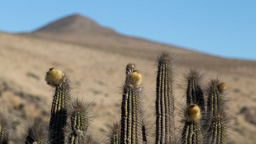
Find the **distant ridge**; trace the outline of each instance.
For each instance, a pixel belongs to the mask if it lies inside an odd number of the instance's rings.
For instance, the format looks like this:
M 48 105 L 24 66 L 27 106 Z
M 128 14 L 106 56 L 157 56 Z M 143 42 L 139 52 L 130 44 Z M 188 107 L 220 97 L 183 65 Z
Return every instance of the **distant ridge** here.
M 188 50 L 173 46 L 154 42 L 140 38 L 131 37 L 120 34 L 109 28 L 102 27 L 94 21 L 87 17 L 83 16 L 79 14 L 73 14 L 75 15 L 70 15 L 66 17 L 61 18 L 42 27 L 30 33 L 25 34 L 27 35 L 50 39 L 58 40 L 63 41 L 74 43 L 92 47 L 95 49 L 104 50 L 112 52 L 122 53 L 126 55 L 140 56 L 146 53 L 154 53 L 159 52 L 159 50 L 163 48 L 172 50 L 176 53 L 183 53 L 190 52 L 195 53 L 194 51 Z
M 84 34 L 89 32 L 94 33 L 109 34 L 113 33 L 112 34 L 116 33 L 114 31 L 108 28 L 104 28 L 99 25 L 95 22 L 89 18 L 78 14 L 74 14 L 60 19 L 49 24 L 33 32 L 34 33 L 57 33 L 61 34 L 70 33 L 77 33 Z
M 156 54 L 158 54 L 162 51 L 168 51 L 177 57 L 175 58 L 176 62 L 182 65 L 195 67 L 198 66 L 202 66 L 207 69 L 211 69 L 214 67 L 220 67 L 225 64 L 226 65 L 235 65 L 234 61 L 239 65 L 240 62 L 244 64 L 244 61 L 240 61 L 224 59 L 222 58 L 194 51 L 182 48 L 150 41 L 140 38 L 136 38 L 127 36 L 120 34 L 109 28 L 105 28 L 101 26 L 94 21 L 87 17 L 78 14 L 74 14 L 60 19 L 48 24 L 45 26 L 34 31 L 35 32 L 25 34 L 25 35 L 53 40 L 63 41 L 86 46 L 86 47 L 112 53 L 117 53 L 126 56 L 136 57 L 138 58 L 155 59 Z M 209 65 L 209 63 L 214 64 L 216 65 Z M 255 63 L 249 63 L 253 65 Z

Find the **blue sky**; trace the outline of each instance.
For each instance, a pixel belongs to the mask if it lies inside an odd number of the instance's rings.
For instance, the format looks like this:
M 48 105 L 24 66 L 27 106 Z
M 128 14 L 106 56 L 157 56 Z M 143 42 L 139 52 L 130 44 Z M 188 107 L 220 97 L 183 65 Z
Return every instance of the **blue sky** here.
M 140 37 L 151 40 L 183 47 L 210 54 L 231 58 L 239 58 L 243 59 L 256 60 L 256 1 L 250 0 L 185 0 L 181 1 L 175 0 L 131 0 L 127 1 L 115 0 L 75 0 L 71 1 L 65 0 L 46 0 L 42 1 L 28 0 L 24 1 L 10 0 L 2 0 L 0 7 L 0 31 L 11 32 L 27 32 L 32 31 L 58 18 L 66 16 L 71 14 L 78 13 L 91 18 L 103 26 L 113 28 L 118 32 L 126 35 Z

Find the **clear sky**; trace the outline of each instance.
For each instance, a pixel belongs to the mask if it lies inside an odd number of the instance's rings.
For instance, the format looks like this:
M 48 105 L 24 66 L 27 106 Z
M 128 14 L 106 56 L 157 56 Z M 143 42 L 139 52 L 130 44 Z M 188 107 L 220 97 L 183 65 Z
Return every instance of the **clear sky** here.
M 103 26 L 112 28 L 118 32 L 126 35 L 139 37 L 168 44 L 170 44 L 211 54 L 231 58 L 239 58 L 252 60 L 256 60 L 256 0 L 165 0 L 78 0 L 44 0 L 40 1 L 30 0 L 1 0 L 0 9 L 0 31 L 11 32 L 30 32 L 58 18 L 66 16 L 71 14 L 78 13 L 91 18 Z

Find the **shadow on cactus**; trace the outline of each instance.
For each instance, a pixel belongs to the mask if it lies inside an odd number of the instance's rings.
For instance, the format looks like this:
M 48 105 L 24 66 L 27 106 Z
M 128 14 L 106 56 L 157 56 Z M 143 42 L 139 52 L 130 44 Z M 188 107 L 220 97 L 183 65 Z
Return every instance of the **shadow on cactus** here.
M 52 106 L 51 111 L 51 116 L 49 128 L 50 133 L 49 138 L 51 143 L 56 144 L 64 144 L 65 142 L 65 136 L 64 129 L 67 123 L 68 113 L 68 109 L 70 101 L 69 83 L 68 80 L 67 76 L 62 72 L 61 71 L 56 69 L 57 68 L 50 68 L 48 72 L 46 74 L 46 78 L 45 78 L 47 83 L 52 86 L 55 87 L 55 92 L 53 98 Z

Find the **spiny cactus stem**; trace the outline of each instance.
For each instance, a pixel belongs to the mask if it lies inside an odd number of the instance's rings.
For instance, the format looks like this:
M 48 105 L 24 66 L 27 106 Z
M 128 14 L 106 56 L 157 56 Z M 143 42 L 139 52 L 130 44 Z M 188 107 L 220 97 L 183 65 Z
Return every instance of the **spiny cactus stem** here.
M 75 141 L 75 137 L 73 135 L 71 138 L 71 144 L 73 144 Z
M 112 129 L 111 128 L 110 139 L 110 144 L 120 144 L 121 143 L 120 140 L 121 128 L 119 123 L 114 123 Z
M 200 126 L 200 124 L 196 122 L 197 123 L 191 122 L 186 122 L 183 133 L 183 140 L 182 140 L 183 142 L 181 143 L 186 144 L 200 144 L 202 141 L 202 136 Z
M 142 136 L 140 116 L 140 108 L 139 93 L 139 89 L 141 88 L 134 88 L 127 86 L 124 88 L 123 101 L 124 99 L 122 106 L 122 136 L 121 140 L 125 142 L 120 142 L 129 144 L 134 143 L 141 143 Z
M 223 144 L 227 143 L 226 142 L 226 123 L 225 122 L 221 122 L 221 138 L 220 139 Z
M 184 128 L 186 128 L 185 133 L 185 144 L 189 143 L 188 142 L 188 138 L 190 131 L 190 126 L 188 124 L 188 126 Z
M 159 62 L 158 69 L 157 79 L 156 90 L 157 91 L 156 95 L 156 116 L 157 114 L 156 123 L 156 143 L 171 143 L 174 139 L 174 131 L 173 118 L 174 120 L 173 113 L 173 105 L 173 101 L 171 81 L 171 67 L 170 63 L 163 62 Z
M 66 124 L 67 116 L 67 108 L 69 104 L 70 95 L 69 94 L 69 85 L 67 79 L 67 77 L 60 71 L 54 68 L 52 68 L 47 72 L 46 76 L 46 80 L 48 84 L 55 87 L 55 93 L 53 97 L 53 99 L 51 111 L 51 116 L 49 129 L 50 131 L 50 135 L 49 140 L 50 138 L 51 143 L 58 144 L 62 144 L 65 142 L 64 139 L 64 128 Z
M 131 142 L 130 139 L 131 141 L 132 131 L 132 127 L 131 129 L 132 125 L 132 108 L 133 110 L 132 105 L 132 91 L 128 91 L 129 95 L 128 98 L 129 102 L 127 103 L 129 103 L 128 108 L 128 119 L 129 117 L 128 122 L 128 129 L 127 133 L 128 133 L 127 143 L 129 144 Z
M 189 144 L 193 144 L 193 140 L 192 142 L 193 138 L 193 134 L 194 134 L 193 128 L 193 124 L 191 123 L 192 124 L 188 124 L 190 125 L 189 128 L 189 140 L 188 138 Z
M 1 134 L 0 143 L 3 144 L 7 144 L 8 142 L 8 136 L 7 129 L 5 128 L 1 128 Z
M 212 123 L 212 125 L 211 136 L 209 140 L 209 142 L 214 143 L 218 143 L 225 144 L 226 142 L 226 131 L 225 122 L 224 122 L 220 120 L 219 122 L 219 120 Z
M 188 83 L 187 90 L 187 105 L 193 104 L 197 104 L 200 107 L 202 112 L 206 111 L 205 110 L 205 106 L 204 101 L 203 92 L 200 85 L 199 80 L 200 82 L 200 77 L 198 73 L 199 72 L 193 71 L 191 71 L 187 78 Z

